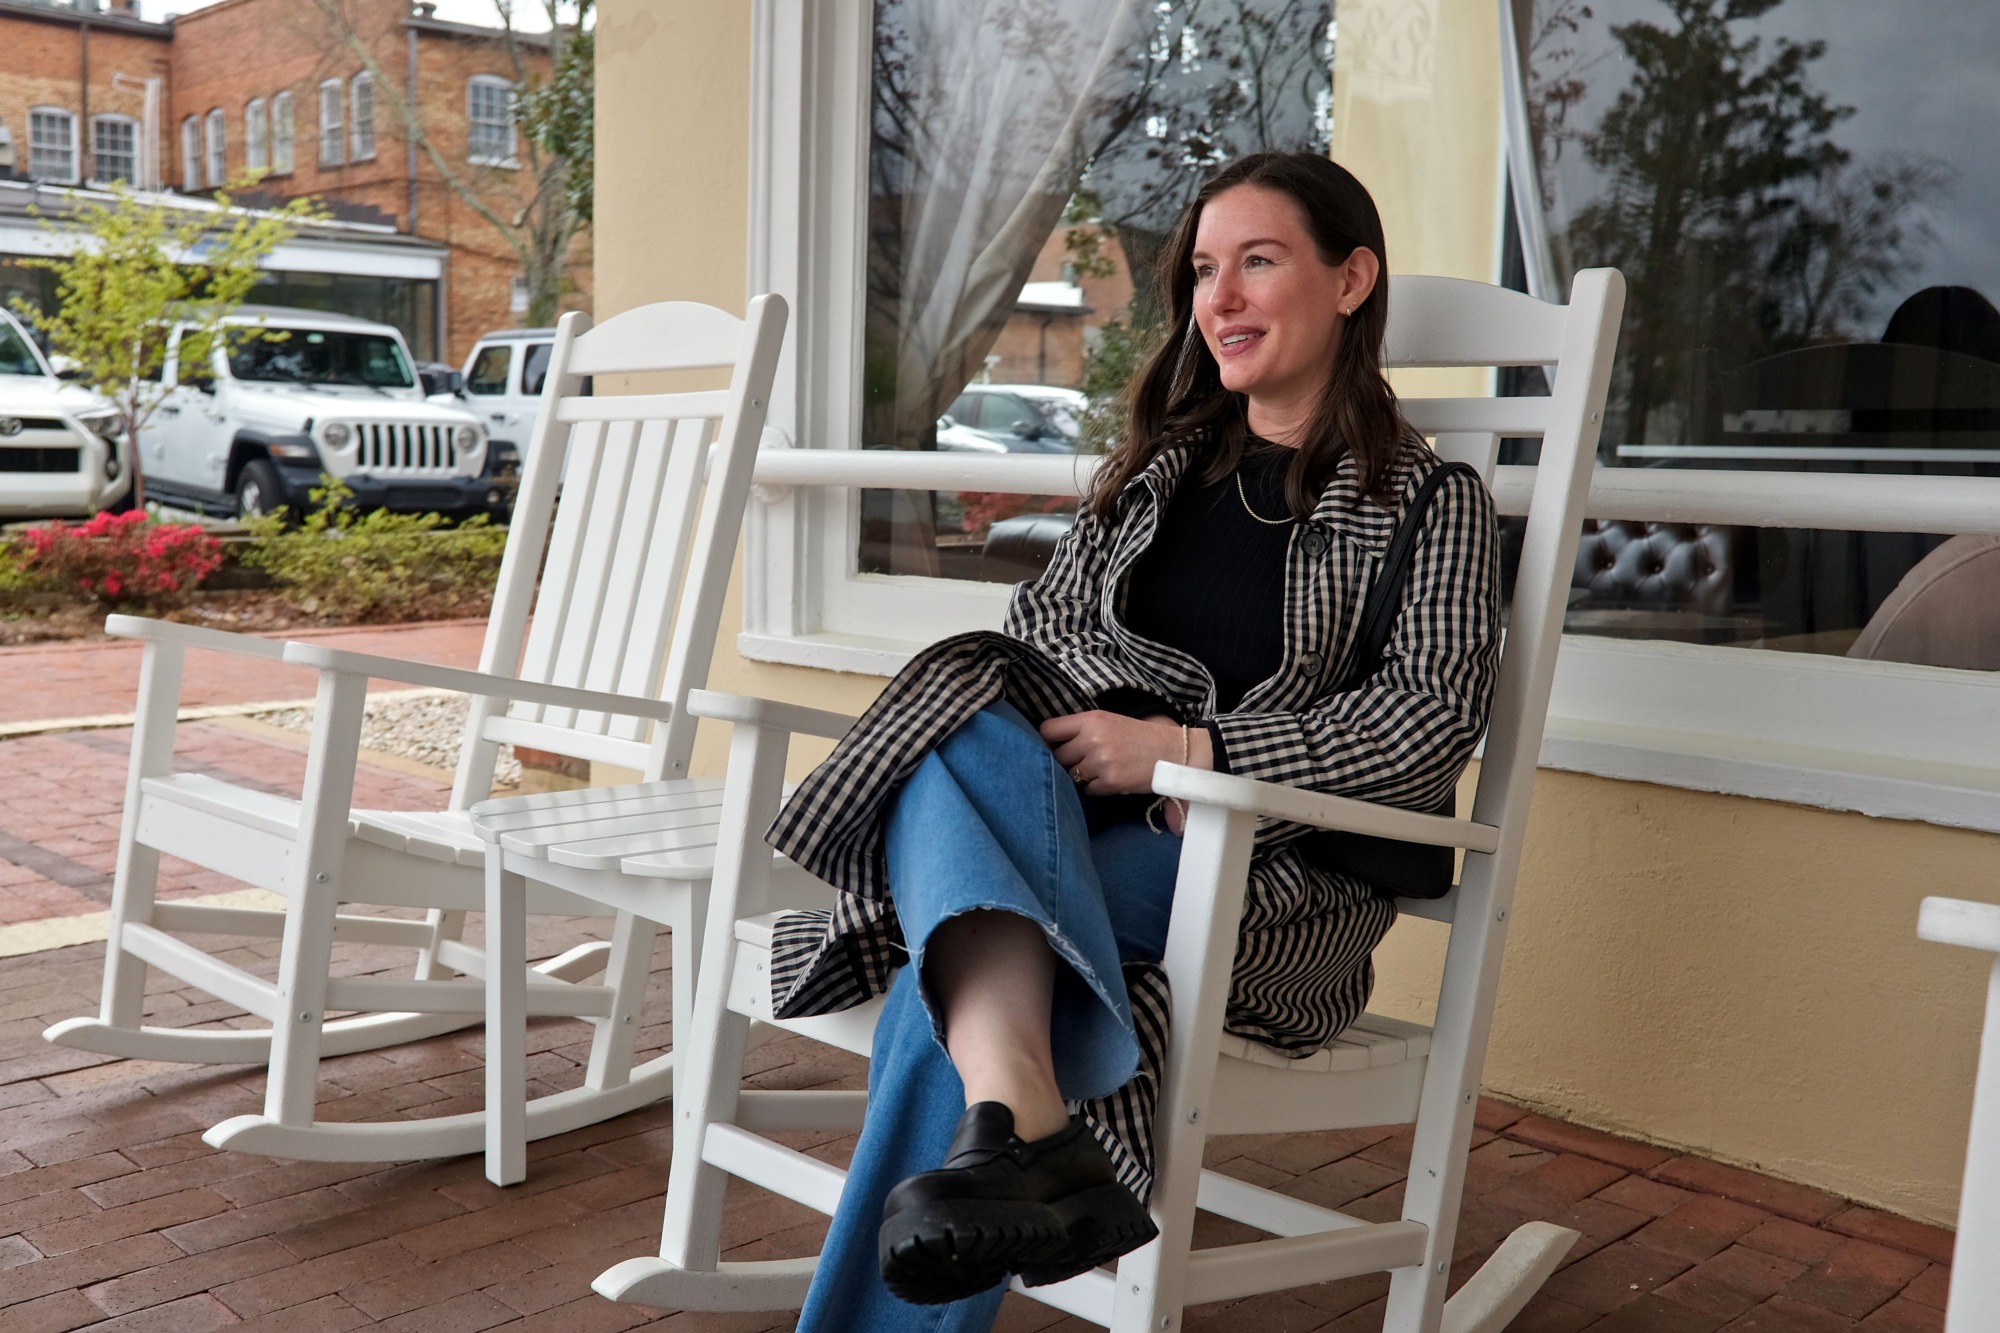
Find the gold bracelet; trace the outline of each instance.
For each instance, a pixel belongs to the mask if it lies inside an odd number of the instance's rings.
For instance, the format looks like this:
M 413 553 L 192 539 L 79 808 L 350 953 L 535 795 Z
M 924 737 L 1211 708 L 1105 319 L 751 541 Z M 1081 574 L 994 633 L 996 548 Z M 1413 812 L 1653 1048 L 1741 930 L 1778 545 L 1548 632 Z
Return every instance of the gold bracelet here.
M 1169 831 L 1156 822 L 1156 815 L 1168 802 L 1170 798 L 1159 796 L 1150 804 L 1145 813 L 1146 824 L 1154 833 L 1164 833 Z M 1184 723 L 1180 725 L 1182 745 L 1181 766 L 1188 766 L 1191 755 L 1191 745 L 1188 727 Z M 1187 802 L 1183 800 L 1176 800 L 1184 822 L 1188 812 Z

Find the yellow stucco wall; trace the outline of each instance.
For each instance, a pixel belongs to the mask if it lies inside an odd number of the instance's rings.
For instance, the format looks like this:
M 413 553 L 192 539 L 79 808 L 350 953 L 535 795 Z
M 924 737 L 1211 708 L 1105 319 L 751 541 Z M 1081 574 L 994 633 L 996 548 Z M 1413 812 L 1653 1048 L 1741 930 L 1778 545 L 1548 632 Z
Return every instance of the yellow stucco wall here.
M 1915 940 L 1916 903 L 1927 892 L 1999 900 L 1990 872 L 2000 848 L 1988 835 L 1548 771 L 1540 777 L 1487 1073 L 1493 1090 L 1570 1118 L 1735 1161 L 1929 1220 L 1949 1222 L 1955 1210 L 1983 990 L 1980 958 Z M 749 7 L 680 0 L 603 0 L 599 22 L 598 308 L 606 315 L 642 301 L 678 297 L 742 308 L 746 193 Z M 1397 270 L 1493 277 L 1499 142 L 1496 7 L 1491 0 L 1342 0 L 1335 153 L 1376 190 Z M 880 680 L 749 662 L 733 651 L 739 605 L 732 599 L 711 679 L 714 685 L 854 712 L 875 695 Z M 1429 1008 L 1444 930 L 1413 920 L 1399 925 L 1381 951 L 1377 1009 L 1416 1017 Z M 696 763 L 719 772 L 723 736 L 704 735 Z M 1406 46 L 1392 63 L 1369 53 L 1394 41 Z M 817 745 L 797 756 L 799 768 L 824 751 Z

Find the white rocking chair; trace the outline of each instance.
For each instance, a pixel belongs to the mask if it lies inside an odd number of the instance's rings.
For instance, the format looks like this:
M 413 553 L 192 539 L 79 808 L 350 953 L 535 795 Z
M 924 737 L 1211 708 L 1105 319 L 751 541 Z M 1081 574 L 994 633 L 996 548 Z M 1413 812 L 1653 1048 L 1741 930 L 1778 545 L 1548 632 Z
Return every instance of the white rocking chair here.
M 1986 1259 L 2000 1250 L 2000 905 L 1929 896 L 1921 904 L 1918 933 L 1925 940 L 1987 951 L 1996 955 L 1990 974 L 1983 1030 L 1947 1304 L 1945 1333 L 1979 1333 L 1990 1328 L 2000 1307 L 2000 1269 Z
M 483 909 L 486 846 L 472 830 L 469 807 L 488 796 L 501 743 L 629 766 L 653 778 L 684 777 L 696 727 L 683 702 L 705 680 L 787 315 L 781 297 L 753 299 L 745 319 L 690 302 L 640 306 L 593 328 L 587 315 L 565 315 L 558 327 L 477 672 L 113 616 L 110 632 L 146 641 L 99 1015 L 52 1025 L 48 1041 L 115 1055 L 184 1062 L 269 1062 L 265 1112 L 223 1121 L 204 1136 L 212 1146 L 311 1160 L 380 1162 L 478 1152 L 485 1132 L 483 1112 L 379 1123 L 330 1123 L 314 1118 L 319 1058 L 414 1040 L 478 1023 L 486 1012 L 487 953 L 461 940 L 466 912 Z M 301 801 L 173 771 L 172 752 L 184 653 L 190 647 L 281 659 L 321 672 Z M 585 1086 L 541 1098 L 522 1131 L 537 1138 L 622 1113 L 669 1093 L 673 1053 L 632 1069 L 632 1015 L 643 998 L 655 925 L 617 913 L 611 944 L 585 944 L 520 975 L 527 1013 L 588 1017 L 597 1026 Z M 440 813 L 351 810 L 365 692 L 371 677 L 469 694 L 472 706 L 448 809 Z M 183 1030 L 142 1023 L 146 969 L 154 966 L 270 1022 L 268 1030 Z M 155 901 L 154 888 L 163 852 L 284 896 L 283 909 L 257 910 Z M 726 390 L 583 397 L 584 377 L 718 367 L 731 372 Z M 418 952 L 410 979 L 330 975 L 335 941 L 408 946 Z M 275 984 L 238 967 L 174 932 L 279 938 L 282 950 Z M 538 913 L 606 915 L 596 903 L 539 885 L 525 906 Z M 700 919 L 672 915 L 677 980 L 693 978 Z M 349 902 L 424 910 L 423 920 L 340 911 Z M 693 801 L 716 807 L 721 783 L 690 784 Z M 574 984 L 607 965 L 605 985 Z
M 1475 1103 L 1568 589 L 1623 301 L 1623 278 L 1613 270 L 1579 273 L 1567 308 L 1476 283 L 1436 278 L 1399 278 L 1389 324 L 1390 363 L 1405 365 L 1541 365 L 1552 369 L 1552 398 L 1406 400 L 1405 412 L 1448 453 L 1491 472 L 1499 435 L 1543 438 L 1493 711 L 1470 819 L 1435 817 L 1162 763 L 1153 790 L 1191 803 L 1165 959 L 1172 992 L 1172 1036 L 1155 1123 L 1155 1181 L 1150 1206 L 1162 1236 L 1118 1263 L 1025 1295 L 1123 1333 L 1175 1328 L 1185 1307 L 1374 1272 L 1392 1273 L 1386 1327 L 1400 1333 L 1498 1333 L 1563 1259 L 1576 1233 L 1542 1222 L 1520 1227 L 1447 1304 L 1445 1297 Z M 760 838 L 777 810 L 789 734 L 841 735 L 851 719 L 796 706 L 695 691 L 689 711 L 735 725 L 693 1027 L 679 1040 L 684 1059 L 660 1255 L 617 1263 L 594 1283 L 603 1296 L 670 1308 L 767 1311 L 800 1305 L 817 1259 L 721 1262 L 718 1251 L 724 1180 L 731 1174 L 830 1214 L 838 1204 L 845 1172 L 765 1137 L 776 1130 L 858 1128 L 865 1113 L 865 1093 L 743 1091 L 740 1071 L 753 1019 L 769 1022 L 774 856 Z M 1465 849 L 1459 884 L 1445 899 L 1398 906 L 1452 927 L 1434 1028 L 1366 1015 L 1329 1047 L 1301 1061 L 1221 1031 L 1254 830 L 1267 817 Z M 1411 1121 L 1416 1132 L 1401 1221 L 1370 1223 L 1201 1169 L 1208 1135 L 1285 1133 Z M 778 1027 L 867 1055 L 880 999 L 848 1012 L 776 1023 Z M 1278 1239 L 1190 1251 L 1197 1206 L 1275 1234 Z

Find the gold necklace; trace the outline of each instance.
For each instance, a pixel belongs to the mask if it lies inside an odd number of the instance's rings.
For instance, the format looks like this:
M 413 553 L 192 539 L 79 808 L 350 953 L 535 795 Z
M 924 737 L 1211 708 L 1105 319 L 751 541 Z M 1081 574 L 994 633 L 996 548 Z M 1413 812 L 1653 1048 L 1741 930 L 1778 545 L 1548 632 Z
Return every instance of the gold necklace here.
M 1267 518 L 1256 511 L 1248 500 L 1240 469 L 1234 474 L 1241 504 L 1247 514 L 1260 523 L 1271 526 L 1290 526 L 1297 520 L 1290 515 L 1280 519 Z

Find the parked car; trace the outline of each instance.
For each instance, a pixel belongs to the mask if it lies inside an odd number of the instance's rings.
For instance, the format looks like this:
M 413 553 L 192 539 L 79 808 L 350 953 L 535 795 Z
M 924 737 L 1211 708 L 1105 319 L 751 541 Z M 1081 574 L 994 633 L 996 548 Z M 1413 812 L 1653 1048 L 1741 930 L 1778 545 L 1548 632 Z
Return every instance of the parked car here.
M 1077 441 L 1080 417 L 1087 403 L 1080 391 L 1044 385 L 968 385 L 937 421 L 939 450 L 997 453 L 1074 453 Z
M 173 330 L 163 380 L 165 398 L 141 432 L 140 451 L 149 495 L 192 509 L 242 517 L 286 507 L 300 513 L 325 472 L 344 482 L 360 507 L 466 516 L 477 513 L 505 516 L 512 494 L 495 470 L 486 432 L 470 413 L 426 401 L 402 335 L 392 326 L 326 312 L 270 307 L 244 307 L 229 320 L 206 365 L 184 364 L 179 354 L 186 325 Z
M 77 517 L 119 504 L 131 493 L 131 455 L 120 415 L 110 404 L 86 389 L 60 381 L 28 332 L 12 315 L 0 309 L 0 518 Z
M 503 446 L 518 461 L 525 453 L 544 383 L 555 333 L 553 327 L 494 331 L 480 337 L 465 362 L 455 404 L 481 418 L 495 446 Z

